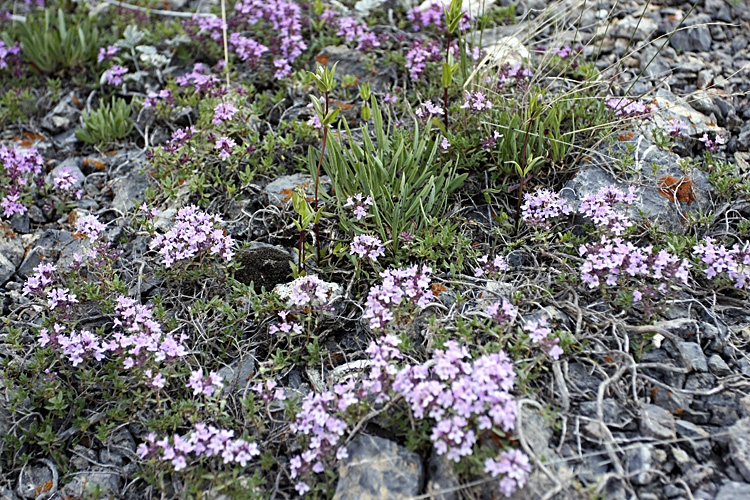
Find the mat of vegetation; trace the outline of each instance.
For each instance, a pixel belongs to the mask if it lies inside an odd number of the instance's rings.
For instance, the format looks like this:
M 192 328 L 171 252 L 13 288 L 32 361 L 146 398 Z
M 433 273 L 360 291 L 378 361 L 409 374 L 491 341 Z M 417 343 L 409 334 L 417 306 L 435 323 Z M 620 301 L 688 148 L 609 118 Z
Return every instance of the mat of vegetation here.
M 541 1 L 272 0 L 204 1 L 28 0 L 0 4 L 0 456 L 0 499 L 192 498 L 479 499 L 750 499 L 750 152 L 750 6 L 739 1 Z

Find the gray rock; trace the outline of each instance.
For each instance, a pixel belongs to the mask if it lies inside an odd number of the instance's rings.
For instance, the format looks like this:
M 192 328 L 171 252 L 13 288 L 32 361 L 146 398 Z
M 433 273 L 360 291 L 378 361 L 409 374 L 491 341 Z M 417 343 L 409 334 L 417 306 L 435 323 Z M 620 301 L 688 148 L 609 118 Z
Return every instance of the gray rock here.
M 657 458 L 654 452 L 660 451 L 666 455 L 662 450 L 656 450 L 652 445 L 644 445 L 629 449 L 626 452 L 627 465 L 628 471 L 632 482 L 636 484 L 643 485 L 648 484 L 654 480 L 656 476 L 653 471 L 657 464 Z
M 12 228 L 19 233 L 24 234 L 29 233 L 30 229 L 30 217 L 26 214 L 15 214 L 10 218 L 9 222 Z
M 340 461 L 339 470 L 339 479 L 333 500 L 404 500 L 416 496 L 420 493 L 423 476 L 423 465 L 418 455 L 388 440 L 374 436 L 358 435 L 347 447 L 348 457 Z
M 640 426 L 641 430 L 646 435 L 660 439 L 669 439 L 674 438 L 676 434 L 675 429 L 675 420 L 672 414 L 660 407 L 652 404 L 647 404 L 643 409 L 641 413 L 641 419 Z
M 2 255 L 16 267 L 21 264 L 25 251 L 22 241 L 22 238 L 14 232 L 11 226 L 5 223 L 0 223 L 0 255 Z
M 698 426 L 690 422 L 676 418 L 675 423 L 675 429 L 678 437 L 685 439 L 680 445 L 690 450 L 698 460 L 706 460 L 711 454 L 710 433 Z
M 18 498 L 15 493 L 11 490 L 3 486 L 0 486 L 0 500 L 18 500 Z
M 652 80 L 662 78 L 672 73 L 672 65 L 668 59 L 664 56 L 663 51 L 659 54 L 659 47 L 652 45 L 647 45 L 641 50 L 640 63 L 640 70 L 646 78 Z
M 686 20 L 679 31 L 675 32 L 670 39 L 671 46 L 676 50 L 684 52 L 706 52 L 711 49 L 712 39 L 709 27 L 704 25 L 702 26 L 695 25 L 712 21 L 710 16 L 699 15 L 692 19 Z M 681 29 L 690 26 L 692 26 L 686 29 Z
M 55 466 L 49 459 L 43 459 L 37 462 L 41 465 L 28 465 L 19 475 L 16 490 L 17 494 L 24 498 L 34 498 L 38 496 L 39 488 L 44 488 L 44 485 L 49 483 L 53 488 L 57 471 Z
M 243 393 L 250 384 L 255 370 L 255 358 L 251 355 L 243 359 L 238 360 L 230 365 L 223 368 L 218 372 L 225 382 L 221 392 L 232 392 Z
M 140 204 L 145 198 L 145 191 L 149 184 L 149 179 L 147 175 L 143 174 L 131 174 L 124 177 L 116 179 L 113 184 L 112 188 L 115 193 L 115 197 L 112 203 L 112 207 L 124 214 Z
M 428 463 L 426 493 L 430 495 L 428 500 L 458 500 L 458 494 L 460 483 L 454 468 L 454 463 L 442 455 L 439 455 L 433 450 Z M 447 489 L 448 491 L 441 493 Z
M 646 17 L 641 17 L 637 18 L 633 16 L 628 15 L 618 22 L 614 28 L 614 36 L 617 37 L 630 39 L 632 37 L 633 41 L 641 41 L 649 39 L 651 35 L 656 33 L 658 27 L 656 22 Z
M 740 410 L 743 417 L 750 417 L 750 394 L 748 394 L 743 397 L 740 401 Z
M 119 493 L 119 474 L 116 470 L 110 469 L 102 469 L 94 468 L 89 470 L 75 474 L 70 482 L 65 485 L 61 490 L 61 497 L 78 497 L 89 498 L 90 493 L 98 490 L 105 495 L 97 498 L 108 498 L 112 497 L 116 498 Z
M 705 407 L 711 411 L 711 415 L 710 424 L 718 426 L 727 427 L 735 424 L 739 418 L 738 408 L 738 402 L 739 398 L 738 394 L 732 391 L 727 391 L 720 393 L 711 395 L 705 401 Z
M 718 376 L 724 376 L 730 374 L 731 370 L 727 364 L 719 354 L 712 354 L 708 359 L 707 364 L 710 371 L 714 374 Z
M 314 196 L 315 186 L 312 176 L 304 174 L 293 174 L 295 175 L 282 176 L 265 186 L 263 191 L 266 195 L 271 203 L 281 207 L 291 203 L 293 193 L 300 187 L 304 189 L 308 201 L 312 201 Z M 327 176 L 320 176 L 319 191 L 329 192 L 331 184 Z
M 750 498 L 750 484 L 744 483 L 743 482 L 727 481 L 721 485 L 716 495 L 714 500 L 737 500 Z
M 690 105 L 692 98 L 679 97 L 664 89 L 659 89 L 656 93 L 654 100 L 660 112 L 652 115 L 652 122 L 654 126 L 663 129 L 667 129 L 669 118 L 675 118 L 684 122 L 688 125 L 687 136 L 698 138 L 707 133 L 711 135 L 719 134 L 726 137 L 727 131 L 723 128 L 719 126 L 707 116 Z M 701 97 L 707 95 L 713 97 L 716 91 L 705 94 L 700 94 Z
M 737 421 L 729 430 L 731 437 L 729 440 L 729 446 L 730 456 L 733 462 L 746 481 L 750 482 L 750 418 L 744 418 Z
M 63 250 L 74 241 L 74 237 L 70 232 L 50 229 L 43 232 L 34 245 L 27 253 L 25 258 L 17 270 L 20 276 L 27 277 L 33 273 L 35 267 L 43 261 L 56 261 Z
M 51 132 L 56 134 L 68 130 L 72 124 L 76 122 L 81 112 L 75 104 L 76 97 L 74 92 L 71 92 L 60 101 L 41 121 L 41 126 Z
M 4 285 L 8 280 L 12 277 L 16 270 L 16 266 L 2 254 L 0 254 L 0 286 Z
M 560 192 L 573 206 L 577 210 L 585 196 L 597 193 L 601 188 L 613 185 L 626 192 L 629 186 L 636 186 L 637 199 L 630 213 L 636 218 L 641 210 L 650 224 L 663 230 L 683 234 L 689 226 L 685 221 L 685 212 L 696 213 L 701 210 L 705 213 L 709 208 L 711 186 L 704 172 L 696 170 L 686 179 L 678 163 L 681 159 L 677 155 L 663 151 L 640 135 L 639 137 L 625 142 L 618 142 L 612 145 L 612 151 L 602 148 L 589 165 L 582 168 L 577 174 Z M 598 165 L 612 165 L 613 156 L 633 155 L 632 174 L 636 177 L 628 182 L 622 182 L 609 171 Z M 677 188 L 687 181 L 691 182 L 689 196 L 684 194 L 675 194 Z M 626 143 L 635 148 L 634 153 L 627 153 Z M 657 170 L 652 172 L 652 166 Z
M 127 429 L 121 428 L 109 436 L 104 444 L 104 448 L 99 451 L 99 459 L 101 463 L 120 467 L 126 463 L 136 460 L 136 446 L 134 438 Z
M 631 423 L 631 419 L 622 405 L 612 398 L 605 398 L 602 403 L 603 417 L 604 424 L 608 426 L 623 427 Z M 590 418 L 596 418 L 597 412 L 597 405 L 596 401 L 585 401 L 580 406 L 580 413 Z
M 687 358 L 688 366 L 685 368 L 688 368 L 692 371 L 696 371 L 703 372 L 708 371 L 707 359 L 701 348 L 698 344 L 691 342 L 681 342 L 682 349 Z

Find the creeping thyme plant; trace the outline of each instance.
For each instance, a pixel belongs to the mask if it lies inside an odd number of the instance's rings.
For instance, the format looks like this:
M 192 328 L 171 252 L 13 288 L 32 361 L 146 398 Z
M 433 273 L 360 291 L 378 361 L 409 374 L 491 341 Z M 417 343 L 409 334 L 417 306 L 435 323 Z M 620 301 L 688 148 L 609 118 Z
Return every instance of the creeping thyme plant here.
M 596 302 L 597 322 L 651 324 L 703 285 L 744 301 L 750 284 L 750 228 L 728 217 L 722 227 L 682 215 L 684 233 L 664 233 L 641 210 L 649 187 L 626 174 L 589 193 L 563 188 L 599 149 L 628 140 L 620 135 L 647 133 L 664 150 L 692 147 L 704 154 L 696 165 L 727 202 L 748 196 L 747 182 L 732 175 L 723 135 L 691 136 L 688 124 L 672 117 L 663 131 L 650 120 L 660 111 L 647 100 L 615 93 L 599 73 L 591 49 L 528 36 L 522 58 L 499 58 L 481 41 L 484 31 L 515 21 L 513 8 L 470 9 L 458 0 L 405 7 L 403 3 L 238 0 L 221 11 L 175 16 L 152 1 L 145 7 L 39 2 L 25 5 L 25 22 L 13 14 L 0 19 L 0 124 L 19 122 L 33 101 L 41 126 L 1 137 L 0 154 L 0 237 L 20 244 L 15 264 L 0 251 L 3 320 L 0 324 L 0 430 L 0 488 L 26 478 L 24 469 L 39 462 L 55 465 L 55 487 L 71 498 L 104 492 L 72 490 L 73 479 L 90 465 L 79 457 L 113 447 L 113 437 L 127 435 L 130 443 L 119 463 L 130 494 L 185 498 L 225 495 L 235 498 L 331 498 L 356 438 L 362 433 L 383 435 L 424 459 L 436 455 L 456 471 L 459 489 L 505 497 L 520 493 L 542 461 L 523 434 L 524 402 L 542 399 L 568 359 L 584 358 L 603 371 L 599 347 L 608 341 L 579 301 Z M 686 213 L 695 206 L 664 190 L 656 197 Z M 552 398 L 548 410 L 552 415 L 561 405 Z

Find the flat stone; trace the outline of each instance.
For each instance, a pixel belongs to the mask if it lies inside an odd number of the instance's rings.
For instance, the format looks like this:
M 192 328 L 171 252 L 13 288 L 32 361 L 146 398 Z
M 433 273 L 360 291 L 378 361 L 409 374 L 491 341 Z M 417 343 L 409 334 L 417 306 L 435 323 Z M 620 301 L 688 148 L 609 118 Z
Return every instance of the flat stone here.
M 265 186 L 264 191 L 270 202 L 280 207 L 283 207 L 291 203 L 293 193 L 300 187 L 304 189 L 306 199 L 311 203 L 314 199 L 315 184 L 311 175 L 303 174 L 296 174 L 279 177 L 274 181 Z M 319 191 L 325 190 L 326 192 L 330 192 L 330 179 L 326 176 L 320 176 Z
M 420 492 L 423 475 L 423 465 L 418 455 L 386 439 L 365 435 L 358 435 L 347 447 L 348 457 L 339 462 L 339 479 L 333 500 L 404 500 L 417 496 Z
M 691 137 L 701 137 L 704 133 L 708 133 L 712 137 L 717 134 L 727 137 L 727 130 L 719 126 L 707 116 L 689 105 L 684 97 L 679 97 L 664 89 L 658 89 L 654 98 L 659 112 L 652 115 L 652 122 L 654 126 L 665 130 L 669 123 L 669 118 L 675 118 L 687 123 L 688 128 L 685 134 Z
M 680 443 L 681 445 L 691 451 L 698 460 L 706 460 L 711 454 L 712 449 L 710 439 L 710 433 L 697 425 L 681 419 L 675 419 L 675 429 L 678 437 L 686 440 Z
M 675 427 L 675 423 L 673 415 L 664 409 L 656 405 L 648 404 L 643 409 L 641 413 L 641 419 L 640 428 L 646 435 L 661 439 L 670 439 L 676 437 Z
M 704 372 L 708 371 L 707 359 L 700 346 L 693 342 L 681 342 L 682 349 L 686 356 L 689 365 L 688 368 L 692 371 Z
M 101 463 L 121 467 L 127 462 L 136 460 L 136 446 L 134 438 L 127 429 L 121 428 L 110 435 L 107 439 L 99 453 L 99 459 Z
M 656 22 L 646 17 L 638 18 L 628 15 L 618 22 L 614 28 L 614 36 L 617 37 L 630 39 L 632 37 L 633 41 L 640 41 L 648 39 L 652 35 L 656 33 L 658 26 Z
M 458 500 L 458 494 L 460 483 L 454 467 L 454 463 L 446 458 L 444 455 L 439 455 L 433 450 L 428 463 L 426 493 L 430 495 L 429 500 Z
M 731 434 L 729 441 L 730 456 L 733 462 L 746 481 L 750 482 L 750 418 L 744 418 L 739 420 L 728 430 Z
M 750 498 L 750 484 L 732 481 L 727 481 L 721 485 L 714 500 L 737 500 Z
M 115 196 L 112 205 L 113 208 L 124 214 L 144 201 L 146 188 L 149 186 L 148 176 L 144 174 L 131 174 L 115 180 L 112 186 Z
M 711 49 L 712 39 L 709 27 L 704 25 L 696 26 L 695 25 L 713 21 L 710 16 L 703 15 L 699 15 L 685 20 L 680 29 L 672 34 L 670 41 L 671 46 L 676 50 L 684 52 L 706 52 Z M 681 29 L 688 27 L 687 29 Z
M 255 359 L 252 355 L 245 358 L 238 360 L 231 364 L 219 370 L 219 374 L 225 382 L 221 392 L 230 392 L 243 393 L 252 380 L 252 377 L 255 371 Z
M 112 469 L 99 469 L 96 468 L 75 474 L 70 482 L 60 489 L 61 497 L 77 497 L 88 498 L 88 495 L 92 492 L 98 491 L 104 495 L 96 498 L 106 498 L 117 497 L 119 493 L 119 472 Z
M 16 270 L 16 268 L 11 261 L 7 259 L 4 255 L 0 254 L 0 286 L 4 285 L 8 280 L 12 277 Z
M 637 219 L 641 210 L 646 220 L 653 226 L 680 234 L 685 233 L 689 225 L 685 223 L 685 213 L 696 213 L 709 210 L 710 193 L 712 188 L 705 173 L 698 170 L 692 171 L 687 179 L 679 165 L 680 156 L 661 150 L 643 135 L 626 141 L 617 141 L 609 147 L 603 145 L 597 153 L 593 153 L 591 162 L 579 170 L 575 178 L 568 182 L 561 192 L 561 196 L 565 197 L 576 210 L 587 195 L 596 194 L 601 188 L 613 185 L 622 191 L 627 192 L 630 186 L 635 186 L 637 198 L 629 214 Z M 634 155 L 631 168 L 634 179 L 626 183 L 621 181 L 606 168 L 617 169 L 612 159 L 620 155 Z M 665 189 L 665 184 L 668 180 L 674 184 L 690 182 L 689 196 L 675 194 L 675 190 Z M 628 152 L 628 145 L 635 148 L 633 152 Z
M 731 370 L 727 364 L 719 354 L 714 354 L 709 357 L 707 362 L 708 368 L 711 372 L 718 376 L 724 376 L 730 374 Z
M 646 485 L 653 481 L 656 476 L 653 471 L 655 467 L 656 457 L 654 454 L 655 448 L 650 445 L 644 445 L 629 449 L 626 453 L 627 465 L 630 478 L 633 483 L 641 485 Z
M 15 233 L 13 229 L 9 224 L 0 221 L 0 255 L 2 255 L 16 267 L 22 263 L 25 251 L 21 236 Z
M 27 277 L 33 273 L 35 267 L 40 264 L 43 260 L 49 262 L 55 262 L 65 248 L 69 245 L 74 242 L 74 236 L 69 232 L 50 229 L 43 232 L 34 245 L 27 253 L 25 258 L 17 270 L 20 276 Z

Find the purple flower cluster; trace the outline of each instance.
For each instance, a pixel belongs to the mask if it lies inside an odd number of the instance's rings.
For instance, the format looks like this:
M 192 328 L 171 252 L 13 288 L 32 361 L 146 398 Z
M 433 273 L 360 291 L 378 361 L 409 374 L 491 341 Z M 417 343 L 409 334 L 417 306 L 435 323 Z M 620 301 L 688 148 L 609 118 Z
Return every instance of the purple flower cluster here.
M 225 261 L 230 261 L 234 254 L 232 248 L 234 241 L 232 237 L 217 227 L 223 223 L 220 216 L 207 214 L 194 205 L 190 205 L 179 210 L 173 227 L 163 235 L 157 235 L 151 242 L 151 249 L 158 248 L 158 253 L 164 257 L 164 266 L 169 267 L 176 263 L 189 260 L 207 253 L 213 256 L 221 256 Z
M 357 255 L 361 258 L 366 256 L 375 262 L 379 257 L 384 255 L 384 249 L 382 241 L 378 237 L 365 234 L 354 236 L 350 246 L 350 255 Z
M 239 33 L 232 33 L 228 40 L 228 43 L 243 62 L 247 63 L 249 66 L 254 67 L 258 65 L 262 56 L 270 50 L 268 47 L 250 38 L 244 36 Z
M 53 310 L 58 309 L 63 315 L 67 314 L 68 310 L 73 304 L 78 303 L 77 296 L 67 288 L 63 287 L 52 287 L 57 278 L 54 274 L 57 270 L 53 264 L 49 263 L 41 263 L 34 270 L 34 274 L 28 278 L 23 289 L 24 294 L 38 297 L 46 301 L 47 306 Z
M 564 215 L 569 215 L 574 211 L 559 194 L 545 188 L 533 193 L 524 192 L 524 203 L 521 208 L 522 210 L 522 218 L 530 227 L 549 229 L 551 220 Z
M 12 66 L 14 69 L 13 74 L 17 77 L 21 75 L 21 60 L 20 56 L 21 48 L 18 42 L 16 42 L 12 45 L 7 45 L 4 41 L 0 40 L 0 70 L 6 69 Z
M 468 109 L 472 111 L 472 113 L 478 113 L 491 110 L 493 106 L 492 102 L 481 92 L 477 91 L 466 91 L 464 95 L 464 102 L 461 106 L 462 109 Z
M 718 134 L 716 134 L 713 140 L 710 139 L 707 133 L 704 133 L 702 137 L 698 141 L 703 142 L 708 151 L 712 153 L 716 153 L 722 149 L 722 146 L 726 144 L 725 138 Z
M 370 196 L 364 197 L 363 193 L 357 193 L 352 197 L 348 197 L 344 207 L 354 207 L 353 213 L 357 220 L 361 220 L 369 215 L 367 207 L 369 206 L 373 206 L 374 202 Z
M 511 323 L 517 317 L 517 310 L 507 299 L 503 299 L 502 303 L 496 302 L 489 305 L 487 309 L 488 315 L 502 326 Z
M 618 236 L 623 234 L 628 227 L 633 226 L 627 215 L 627 212 L 630 206 L 636 201 L 637 197 L 634 186 L 630 186 L 627 195 L 614 186 L 602 187 L 596 194 L 589 194 L 583 200 L 579 208 L 579 212 L 592 219 L 597 228 L 605 229 L 607 231 Z M 624 213 L 618 210 L 619 207 L 624 207 Z
M 115 353 L 123 359 L 123 365 L 126 370 L 149 361 L 159 363 L 165 361 L 173 361 L 180 357 L 187 355 L 188 351 L 183 343 L 188 337 L 184 333 L 178 340 L 170 333 L 164 333 L 159 323 L 154 319 L 151 306 L 136 303 L 134 299 L 120 295 L 116 300 L 114 324 L 116 329 L 112 336 L 112 340 L 102 345 L 106 350 Z
M 750 243 L 747 242 L 741 246 L 736 242 L 731 249 L 727 249 L 724 245 L 716 245 L 714 238 L 706 237 L 703 241 L 693 247 L 693 254 L 700 258 L 700 264 L 707 266 L 705 270 L 706 275 L 710 280 L 724 273 L 735 283 L 734 286 L 739 289 L 747 288 L 750 284 L 750 268 L 743 266 L 750 266 Z
M 100 222 L 95 215 L 86 215 L 88 216 L 79 217 L 76 221 L 76 232 L 92 240 L 97 240 L 106 229 L 106 225 Z
M 54 174 L 52 181 L 53 187 L 57 190 L 66 195 L 70 195 L 74 194 L 77 199 L 81 198 L 83 191 L 79 189 L 73 194 L 73 190 L 78 182 L 78 178 L 69 167 L 64 167 Z
M 581 278 L 590 288 L 594 288 L 604 283 L 609 286 L 615 286 L 621 284 L 621 278 L 626 276 L 650 278 L 659 282 L 657 289 L 661 294 L 666 294 L 668 290 L 668 284 L 679 281 L 684 284 L 688 284 L 690 263 L 685 259 L 681 260 L 663 249 L 655 253 L 652 246 L 638 247 L 630 242 L 626 242 L 620 237 L 611 238 L 605 235 L 598 242 L 582 245 L 579 249 L 580 255 L 586 257 L 581 269 Z M 641 301 L 642 293 L 636 290 L 633 297 L 636 302 Z
M 146 109 L 156 107 L 160 99 L 164 102 L 166 106 L 171 107 L 174 103 L 174 96 L 171 89 L 163 89 L 157 93 L 149 93 L 147 98 L 143 101 L 143 108 Z
M 338 19 L 338 24 L 339 30 L 337 33 L 338 36 L 343 36 L 347 42 L 357 42 L 356 50 L 367 52 L 382 45 L 377 35 L 368 30 L 366 24 L 363 24 L 351 17 L 348 16 Z
M 184 437 L 174 433 L 171 441 L 166 437 L 157 441 L 157 436 L 151 432 L 146 438 L 148 443 L 142 443 L 137 447 L 137 452 L 142 459 L 150 457 L 157 457 L 164 461 L 171 462 L 176 472 L 187 467 L 187 461 L 191 454 L 196 458 L 203 456 L 210 457 L 221 457 L 224 464 L 236 464 L 244 467 L 256 456 L 261 455 L 257 443 L 250 442 L 243 439 L 234 439 L 234 430 L 220 429 L 213 426 L 207 426 L 203 423 L 197 423 L 194 430 Z
M 32 189 L 38 188 L 44 184 L 44 180 L 41 176 L 42 172 L 43 159 L 36 149 L 23 150 L 16 147 L 9 149 L 4 145 L 0 145 L 0 181 L 2 185 L 2 189 L 5 193 L 0 203 L 5 217 L 10 217 L 16 214 L 22 214 L 28 211 L 21 198 L 23 194 L 30 193 Z
M 311 310 L 328 311 L 330 308 L 329 300 L 330 296 L 330 287 L 322 280 L 315 275 L 309 275 L 295 279 L 291 284 L 290 301 L 289 307 L 294 311 Z
M 380 273 L 383 280 L 382 285 L 374 285 L 370 289 L 366 303 L 366 308 L 363 318 L 369 319 L 371 329 L 384 329 L 394 318 L 394 309 L 402 305 L 409 304 L 417 306 L 424 309 L 429 302 L 431 294 L 429 287 L 432 269 L 425 265 L 419 270 L 416 264 L 408 268 L 389 269 Z
M 509 267 L 503 256 L 499 255 L 495 256 L 490 262 L 488 255 L 483 255 L 476 260 L 483 266 L 475 268 L 475 277 L 480 277 L 486 275 L 490 277 L 497 277 L 500 273 L 509 269 Z
M 528 68 L 523 68 L 520 63 L 513 66 L 505 64 L 498 73 L 498 86 L 503 86 L 507 84 L 521 84 L 525 83 L 526 79 L 530 78 L 532 74 L 531 70 Z
M 415 31 L 433 26 L 443 30 L 445 26 L 445 20 L 444 7 L 443 3 L 437 1 L 432 3 L 425 8 L 418 6 L 412 8 L 407 11 L 407 18 L 412 24 L 412 29 Z M 463 10 L 463 16 L 459 23 L 459 30 L 465 30 L 469 28 L 474 17 L 466 10 Z
M 396 364 L 404 359 L 398 348 L 401 341 L 394 335 L 387 335 L 370 343 L 366 351 L 369 356 L 370 372 L 359 386 L 352 380 L 335 386 L 332 391 L 307 394 L 291 428 L 295 434 L 307 436 L 308 443 L 304 451 L 291 459 L 291 477 L 301 479 L 325 471 L 328 460 L 345 458 L 348 450 L 340 445 L 341 439 L 348 428 L 346 417 L 364 401 L 372 401 L 377 405 L 396 398 L 403 398 L 409 404 L 415 418 L 435 420 L 431 437 L 437 452 L 457 462 L 464 456 L 471 454 L 481 432 L 497 427 L 508 433 L 514 428 L 518 406 L 510 394 L 516 376 L 511 362 L 504 352 L 484 355 L 472 361 L 468 349 L 453 341 L 446 342 L 443 349 L 436 350 L 431 360 L 423 364 L 400 367 Z M 524 463 L 524 455 L 501 453 L 498 462 L 494 462 L 493 477 L 503 474 L 504 491 L 512 491 L 523 486 L 529 469 L 528 460 Z M 300 479 L 295 486 L 300 496 L 310 490 L 308 484 Z
M 269 333 L 273 335 L 276 334 L 283 334 L 288 336 L 293 335 L 298 335 L 303 332 L 303 328 L 300 323 L 287 320 L 287 316 L 291 313 L 286 310 L 278 311 L 278 316 L 282 319 L 281 323 L 271 325 L 269 328 Z
M 236 107 L 230 103 L 224 103 L 222 102 L 217 105 L 214 110 L 214 116 L 211 122 L 215 125 L 220 125 L 225 122 L 231 121 L 234 117 L 237 111 Z
M 621 118 L 649 117 L 655 110 L 653 106 L 639 101 L 634 101 L 625 97 L 619 98 L 613 97 L 608 99 L 604 102 L 606 106 L 614 111 L 614 116 Z
M 102 76 L 102 82 L 106 82 L 107 85 L 111 85 L 116 86 L 122 84 L 123 80 L 123 76 L 129 71 L 128 68 L 115 64 L 110 69 L 106 70 Z
M 531 468 L 528 457 L 518 449 L 512 449 L 501 452 L 499 459 L 486 458 L 484 471 L 488 473 L 493 477 L 504 476 L 500 481 L 499 486 L 501 492 L 507 497 L 511 497 L 513 493 L 524 486 Z
M 481 140 L 482 147 L 486 150 L 493 150 L 497 144 L 497 140 L 503 137 L 503 134 L 500 134 L 497 130 L 493 130 L 492 135 L 486 138 Z
M 508 433 L 514 428 L 517 412 L 516 400 L 510 394 L 516 377 L 512 363 L 504 352 L 483 355 L 472 362 L 468 349 L 454 341 L 447 341 L 442 349 L 437 349 L 430 362 L 406 367 L 397 374 L 393 383 L 393 389 L 409 403 L 415 417 L 421 419 L 428 417 L 436 421 L 431 437 L 437 453 L 457 462 L 463 457 L 472 454 L 479 432 L 497 427 Z
M 191 372 L 187 385 L 187 387 L 193 390 L 193 395 L 203 394 L 207 397 L 211 397 L 215 393 L 221 390 L 223 386 L 223 378 L 217 373 L 212 371 L 206 376 L 203 375 L 203 368 L 199 368 Z
M 116 46 L 111 45 L 105 48 L 103 47 L 100 48 L 98 53 L 97 62 L 101 63 L 105 60 L 113 60 L 115 55 L 120 51 L 120 48 Z
M 416 116 L 422 119 L 428 118 L 432 116 L 441 116 L 445 114 L 445 112 L 441 106 L 433 104 L 432 101 L 427 100 L 415 112 Z
M 55 322 L 51 330 L 43 327 L 39 332 L 38 342 L 42 347 L 49 346 L 54 348 L 66 356 L 74 367 L 83 362 L 85 357 L 92 357 L 98 361 L 104 359 L 106 350 L 102 346 L 98 337 L 87 329 L 79 333 L 72 329 L 67 335 L 65 325 Z
M 225 136 L 221 136 L 216 140 L 214 148 L 215 149 L 219 150 L 219 157 L 223 160 L 230 158 L 232 154 L 234 149 L 237 145 L 235 141 L 230 138 Z
M 406 62 L 405 66 L 409 73 L 410 78 L 414 81 L 419 80 L 425 69 L 428 62 L 434 62 L 442 59 L 442 51 L 439 43 L 435 40 L 427 40 L 417 39 L 412 43 L 407 52 L 405 58 Z
M 301 476 L 309 475 L 310 471 L 319 474 L 325 470 L 324 462 L 335 453 L 338 460 L 347 457 L 346 448 L 339 446 L 339 442 L 348 427 L 346 420 L 336 415 L 337 411 L 343 414 L 352 405 L 356 404 L 360 400 L 354 396 L 355 390 L 354 381 L 348 383 L 336 385 L 333 391 L 325 391 L 319 394 L 314 392 L 308 393 L 303 399 L 301 408 L 295 421 L 291 423 L 290 430 L 298 435 L 309 436 L 309 442 L 306 450 L 290 459 L 291 478 L 295 479 Z M 303 481 L 298 481 L 295 487 L 301 496 L 309 490 L 309 486 Z
M 667 127 L 667 131 L 672 137 L 677 138 L 681 136 L 683 132 L 688 131 L 688 125 L 683 121 L 673 117 L 674 118 L 670 118 Z
M 534 344 L 541 344 L 547 354 L 555 360 L 558 360 L 563 351 L 559 344 L 559 338 L 552 337 L 553 332 L 548 325 L 548 320 L 546 316 L 542 316 L 539 320 L 528 320 L 525 326 L 525 330 Z
M 213 88 L 219 81 L 215 75 L 207 73 L 208 69 L 203 63 L 195 63 L 192 71 L 175 79 L 176 84 L 182 87 L 187 87 L 192 83 L 196 91 L 201 92 L 207 92 Z
M 275 57 L 273 64 L 276 69 L 275 78 L 280 79 L 290 75 L 292 69 L 291 64 L 307 47 L 301 34 L 302 26 L 301 8 L 294 2 L 286 0 L 242 0 L 236 4 L 235 8 L 240 19 L 245 21 L 258 32 L 263 28 L 258 24 L 263 20 L 263 26 L 271 32 L 269 48 Z

